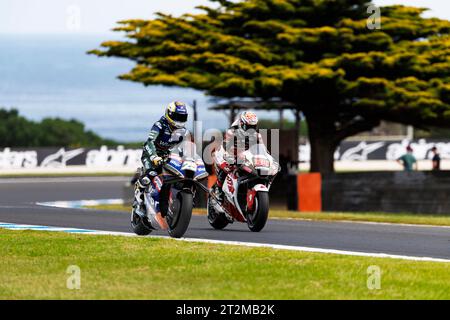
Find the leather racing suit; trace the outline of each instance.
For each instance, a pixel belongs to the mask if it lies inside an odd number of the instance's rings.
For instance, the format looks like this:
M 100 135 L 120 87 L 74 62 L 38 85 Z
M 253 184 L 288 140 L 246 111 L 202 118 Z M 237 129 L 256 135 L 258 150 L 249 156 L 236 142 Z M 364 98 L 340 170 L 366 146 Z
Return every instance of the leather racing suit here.
M 159 212 L 159 196 L 163 182 L 161 177 L 157 175 L 161 173 L 162 165 L 155 165 L 153 161 L 154 157 L 160 157 L 164 159 L 168 157 L 171 148 L 181 142 L 188 135 L 188 131 L 184 128 L 178 129 L 171 127 L 166 118 L 163 115 L 152 127 L 147 140 L 144 145 L 141 160 L 143 167 L 141 175 L 136 184 L 135 197 L 135 204 L 142 205 L 143 201 L 143 194 L 145 190 L 152 183 L 152 189 L 151 196 L 155 204 L 156 212 Z
M 242 152 L 247 151 L 252 145 L 264 143 L 261 134 L 254 130 L 251 131 L 249 135 L 244 135 L 239 128 L 238 120 L 236 120 L 226 132 L 224 141 L 225 149 L 223 148 L 218 149 L 214 154 L 215 169 L 217 177 L 217 186 L 221 190 L 224 181 L 228 173 L 234 169 L 236 164 L 240 164 Z

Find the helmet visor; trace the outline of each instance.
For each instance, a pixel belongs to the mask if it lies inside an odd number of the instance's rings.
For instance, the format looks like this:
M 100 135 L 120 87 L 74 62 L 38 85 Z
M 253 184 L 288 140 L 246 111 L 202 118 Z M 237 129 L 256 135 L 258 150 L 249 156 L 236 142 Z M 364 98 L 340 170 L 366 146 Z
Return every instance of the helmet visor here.
M 186 122 L 188 117 L 188 114 L 184 114 L 173 112 L 169 112 L 169 116 L 173 121 L 180 122 Z
M 242 128 L 244 131 L 255 130 L 256 132 L 257 128 L 257 125 L 254 125 L 244 124 L 243 123 Z

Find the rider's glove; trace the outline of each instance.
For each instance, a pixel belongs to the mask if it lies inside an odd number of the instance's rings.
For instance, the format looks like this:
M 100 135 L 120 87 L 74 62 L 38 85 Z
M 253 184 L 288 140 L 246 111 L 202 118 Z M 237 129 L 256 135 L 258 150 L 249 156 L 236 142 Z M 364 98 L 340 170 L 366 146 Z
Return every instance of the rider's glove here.
M 158 167 L 162 165 L 163 161 L 164 160 L 160 157 L 156 155 L 154 155 L 150 157 L 150 159 L 152 163 L 155 167 Z

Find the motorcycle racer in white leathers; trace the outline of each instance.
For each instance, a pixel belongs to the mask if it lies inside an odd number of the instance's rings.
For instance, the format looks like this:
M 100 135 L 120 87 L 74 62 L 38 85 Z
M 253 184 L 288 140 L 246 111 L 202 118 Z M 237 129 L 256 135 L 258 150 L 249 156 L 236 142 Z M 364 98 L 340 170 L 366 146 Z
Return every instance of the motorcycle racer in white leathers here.
M 241 164 L 241 154 L 255 144 L 264 143 L 261 134 L 257 131 L 258 119 L 256 113 L 249 111 L 244 111 L 239 116 L 232 124 L 230 128 L 226 131 L 224 143 L 225 149 L 222 147 L 215 152 L 213 158 L 217 177 L 217 181 L 213 188 L 214 193 L 220 202 L 223 200 L 222 186 L 227 175 L 233 170 L 237 164 Z

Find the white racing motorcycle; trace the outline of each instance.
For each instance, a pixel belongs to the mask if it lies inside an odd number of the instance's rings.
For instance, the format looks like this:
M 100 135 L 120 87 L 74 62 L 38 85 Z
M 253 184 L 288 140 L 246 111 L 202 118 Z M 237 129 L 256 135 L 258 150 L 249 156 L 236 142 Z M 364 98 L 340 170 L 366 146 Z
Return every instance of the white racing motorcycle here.
M 235 221 L 247 223 L 249 229 L 254 232 L 258 232 L 263 229 L 268 218 L 269 208 L 269 189 L 274 179 L 280 170 L 280 166 L 269 153 L 264 144 L 257 144 L 252 146 L 246 151 L 242 153 L 243 159 L 243 163 L 237 166 L 236 169 L 228 174 L 222 187 L 224 198 L 222 204 L 215 196 L 214 191 L 209 191 L 207 207 L 208 220 L 211 226 L 216 229 L 223 229 L 230 223 Z

